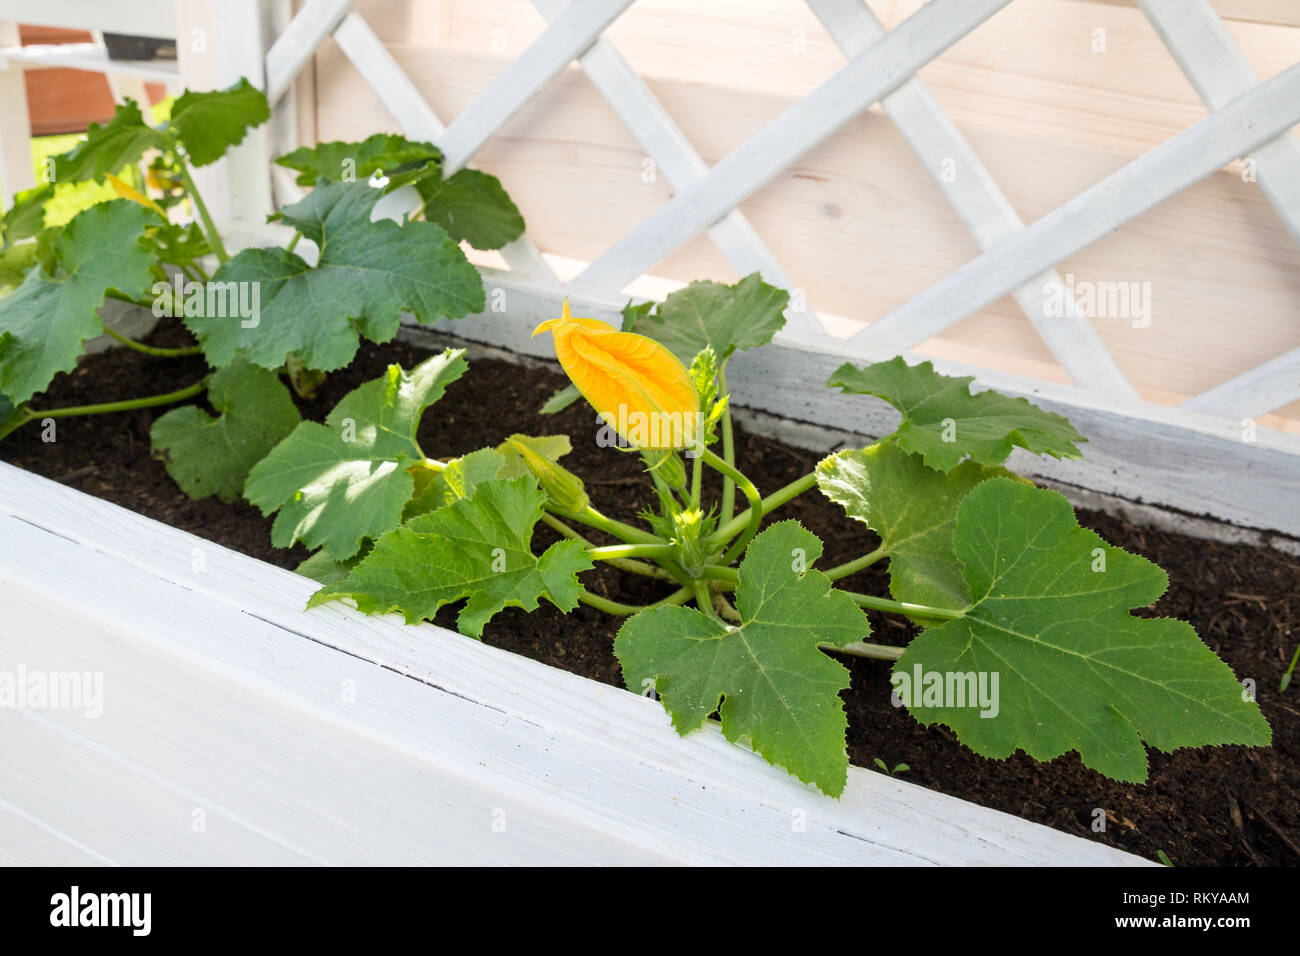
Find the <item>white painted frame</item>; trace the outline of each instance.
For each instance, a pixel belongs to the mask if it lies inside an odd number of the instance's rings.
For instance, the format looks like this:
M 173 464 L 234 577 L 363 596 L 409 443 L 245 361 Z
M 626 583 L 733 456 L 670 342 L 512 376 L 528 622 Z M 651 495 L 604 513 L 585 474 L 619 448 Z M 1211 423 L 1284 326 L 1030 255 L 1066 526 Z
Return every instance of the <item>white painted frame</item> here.
M 0 466 L 0 601 L 5 608 L 0 667 L 103 673 L 103 716 L 89 719 L 79 710 L 0 708 L 0 864 L 454 864 L 1144 865 L 1150 861 L 861 768 L 851 768 L 845 796 L 833 801 L 726 741 L 714 726 L 679 739 L 659 703 L 491 647 L 431 625 L 407 626 L 396 617 L 369 618 L 339 605 L 302 610 L 316 583 L 13 467 Z

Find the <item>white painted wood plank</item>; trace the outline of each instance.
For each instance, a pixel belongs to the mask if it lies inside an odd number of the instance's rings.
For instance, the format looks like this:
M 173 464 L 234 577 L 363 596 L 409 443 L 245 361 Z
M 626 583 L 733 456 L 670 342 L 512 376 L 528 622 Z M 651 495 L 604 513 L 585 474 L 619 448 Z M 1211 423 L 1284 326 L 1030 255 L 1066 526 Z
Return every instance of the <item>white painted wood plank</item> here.
M 73 724 L 70 731 L 196 792 L 208 792 L 248 820 L 310 851 L 320 800 L 341 799 L 341 787 L 300 782 L 292 751 L 261 758 L 257 742 L 274 737 L 262 701 L 299 733 L 322 724 L 305 757 L 332 765 L 331 739 L 371 776 L 349 795 L 361 803 L 382 798 L 403 811 L 396 825 L 386 826 L 387 816 L 352 816 L 348 839 L 332 838 L 333 859 L 406 833 L 407 840 L 391 852 L 477 854 L 484 863 L 574 858 L 727 863 L 934 863 L 1139 864 L 1135 857 L 855 767 L 844 799 L 831 801 L 725 741 L 714 727 L 680 740 L 656 702 L 562 672 L 428 625 L 408 627 L 391 618 L 367 618 L 340 606 L 301 611 L 315 583 L 5 465 L 0 465 L 0 509 L 7 548 L 0 552 L 0 583 L 7 605 L 75 615 L 65 596 L 75 579 L 80 601 L 109 636 L 89 643 L 67 628 L 67 642 L 107 671 L 126 654 L 114 681 L 192 671 L 190 685 L 154 680 L 158 693 L 124 691 L 102 721 Z M 422 786 L 366 761 L 400 751 L 406 772 L 434 774 Z M 255 709 L 249 722 L 224 735 L 216 731 L 240 703 Z M 492 834 L 487 824 L 496 805 L 524 831 Z M 129 709 L 131 720 L 152 733 L 132 732 L 103 723 L 118 708 Z M 267 793 L 240 770 L 244 764 L 272 773 Z M 186 757 L 196 736 L 217 758 Z M 186 705 L 183 692 L 196 681 L 198 706 Z M 350 678 L 358 693 L 351 704 L 339 692 Z M 415 794 L 424 799 L 425 813 L 411 808 Z M 51 719 L 77 720 L 61 710 Z
M 1270 412 L 1300 398 L 1300 348 L 1296 348 L 1251 371 L 1235 377 L 1184 402 L 1180 407 L 1189 411 L 1231 419 L 1253 418 Z
M 981 247 L 985 251 L 1024 227 L 1024 223 L 970 145 L 922 81 L 915 77 L 881 100 L 882 106 Z M 1046 307 L 1049 296 L 1064 297 L 1064 281 L 1053 269 L 1014 290 L 1013 295 L 1051 351 L 1077 385 L 1136 400 L 1138 394 L 1120 370 L 1091 323 L 1083 314 L 1051 315 Z M 883 26 L 863 0 L 808 0 L 808 4 L 844 53 L 851 58 L 861 53 L 886 33 Z
M 19 69 L 65 68 L 126 75 L 154 82 L 173 84 L 179 80 L 178 72 L 174 62 L 162 60 L 148 61 L 110 60 L 106 50 L 95 42 L 59 44 L 38 44 L 0 49 L 0 64 L 6 68 L 11 65 Z
M 1211 110 L 1218 110 L 1258 85 L 1257 75 L 1208 0 L 1139 0 L 1140 6 L 1202 99 Z M 1288 132 L 1276 139 L 1259 146 L 1250 157 L 1256 163 L 1256 177 L 1260 187 L 1293 237 L 1300 243 L 1300 140 Z
M 38 817 L 30 814 L 0 797 L 0 832 L 6 833 L 6 838 L 0 845 L 0 866 L 114 866 L 114 862 L 69 836 L 54 829 Z
M 709 172 L 612 247 L 578 276 L 574 285 L 592 289 L 621 288 L 717 220 L 778 175 L 796 159 L 826 139 L 863 110 L 904 83 L 916 71 L 1007 4 L 1011 0 L 933 0 L 726 157 Z
M 272 106 L 284 95 L 297 75 L 326 37 L 330 35 L 351 8 L 353 0 L 308 0 L 277 37 L 265 55 L 266 93 Z
M 393 58 L 381 41 L 360 15 L 354 13 L 347 15 L 334 31 L 333 38 L 401 126 L 405 135 L 414 140 L 437 143 L 445 133 L 445 127 Z
M 28 0 L 0 0 L 0 19 L 81 30 L 99 29 L 108 32 L 173 38 L 177 36 L 176 13 L 177 0 L 65 0 L 40 0 L 39 4 Z
M 445 151 L 448 129 L 398 65 L 379 38 L 360 15 L 353 13 L 347 16 L 334 32 L 334 39 L 397 121 L 408 138 L 433 143 Z M 527 236 L 522 236 L 499 250 L 509 265 L 522 276 L 544 284 L 557 285 L 554 272 L 542 258 L 540 252 Z
M 658 100 L 611 42 L 602 38 L 593 43 L 578 60 L 585 73 L 672 185 L 680 192 L 707 174 L 708 166 Z M 768 283 L 794 292 L 795 285 L 742 212 L 734 209 L 708 229 L 708 234 L 740 277 L 758 271 Z M 786 309 L 787 328 L 801 328 L 807 336 L 814 337 L 824 332 L 815 312 L 806 306 L 806 297 L 798 297 L 803 307 Z M 564 8 L 566 0 L 534 0 L 534 5 L 551 22 Z
M 0 580 L 13 624 L 0 639 L 5 661 L 27 661 L 51 671 L 86 670 L 103 674 L 104 711 L 97 719 L 67 708 L 25 708 L 4 719 L 5 791 L 17 806 L 121 864 L 300 864 L 665 863 L 672 857 L 639 847 L 566 812 L 563 798 L 545 786 L 536 799 L 513 792 L 511 775 L 492 770 L 510 750 L 544 754 L 550 743 L 536 728 L 317 644 L 234 608 L 197 597 L 137 567 L 116 575 L 105 555 L 6 516 L 3 531 L 33 565 L 30 573 L 0 564 Z M 65 600 L 70 580 L 93 582 L 81 592 L 84 611 Z M 505 810 L 506 833 L 492 831 L 493 810 Z M 193 831 L 194 810 L 202 810 L 207 829 Z M 601 776 L 593 767 L 587 786 Z
M 469 108 L 450 124 L 443 144 L 448 172 L 453 173 L 466 164 L 486 140 L 571 61 L 578 56 L 631 4 L 632 0 L 605 0 L 601 3 L 586 3 L 576 0 L 551 22 L 546 31 L 521 55 L 512 61 Z
M 898 351 L 911 349 L 1081 249 L 1230 162 L 1277 137 L 1300 120 L 1300 67 L 1299 63 L 1157 147 L 985 253 L 872 324 L 854 337 L 856 341 Z

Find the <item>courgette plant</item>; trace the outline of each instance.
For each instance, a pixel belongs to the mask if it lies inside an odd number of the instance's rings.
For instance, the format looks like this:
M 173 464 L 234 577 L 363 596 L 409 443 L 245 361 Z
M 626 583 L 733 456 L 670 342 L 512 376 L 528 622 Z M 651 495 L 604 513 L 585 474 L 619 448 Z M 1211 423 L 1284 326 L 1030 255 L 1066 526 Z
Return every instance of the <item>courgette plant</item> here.
M 523 233 L 523 218 L 495 178 L 470 169 L 445 177 L 437 147 L 381 133 L 357 143 L 325 143 L 278 159 L 311 193 L 272 217 L 296 230 L 287 247 L 247 248 L 230 255 L 191 172 L 216 161 L 271 115 L 264 95 L 245 80 L 226 90 L 182 93 L 172 104 L 169 121 L 155 127 L 129 98 L 71 150 L 54 158 L 51 182 L 21 195 L 2 219 L 0 281 L 14 287 L 0 302 L 0 438 L 31 422 L 177 404 L 151 428 L 152 449 L 187 495 L 237 501 L 249 470 L 302 420 L 290 391 L 308 396 L 326 373 L 348 365 L 364 339 L 385 343 L 395 335 L 404 311 L 424 323 L 481 312 L 486 302 L 482 279 L 460 248 L 461 240 L 481 249 L 496 249 Z M 209 370 L 181 390 L 75 407 L 51 407 L 38 399 L 57 373 L 73 370 L 87 340 L 105 334 L 160 361 L 201 354 Z M 136 342 L 105 322 L 100 313 L 109 298 L 178 318 L 197 340 L 193 345 L 165 349 Z M 43 208 L 59 185 L 106 178 L 120 197 L 85 209 L 61 227 L 43 227 Z M 399 221 L 372 217 L 379 198 L 403 186 L 419 197 L 418 210 Z M 146 163 L 144 192 L 113 175 Z M 168 211 L 187 202 L 195 215 L 188 225 L 170 221 Z M 315 255 L 305 258 L 295 250 L 302 238 L 315 245 Z M 386 176 L 381 189 L 371 179 Z
M 557 356 L 575 385 L 548 403 L 552 411 L 581 394 L 644 464 L 657 490 L 658 507 L 637 515 L 606 515 L 591 505 L 581 479 L 560 465 L 568 437 L 519 435 L 455 459 L 431 458 L 415 439 L 421 416 L 468 367 L 462 351 L 449 350 L 407 371 L 397 366 L 346 396 L 323 423 L 303 423 L 252 470 L 244 494 L 274 519 L 276 542 L 320 548 L 301 570 L 323 583 L 310 605 L 346 598 L 366 613 L 400 612 L 409 623 L 432 618 L 442 605 L 463 601 L 457 628 L 473 638 L 505 606 L 535 609 L 542 598 L 567 612 L 582 602 L 625 619 L 613 645 L 629 689 L 655 691 L 682 735 L 718 715 L 723 733 L 830 795 L 841 794 L 847 777 L 846 716 L 839 695 L 850 682 L 841 654 L 893 659 L 895 691 L 918 721 L 947 724 L 976 753 L 1000 759 L 1019 749 L 1042 761 L 1077 750 L 1086 765 L 1123 782 L 1146 780 L 1146 744 L 1162 750 L 1223 743 L 1267 745 L 1271 732 L 1252 696 L 1185 622 L 1130 614 L 1156 601 L 1169 583 L 1160 568 L 1080 528 L 1066 498 L 1012 474 L 1002 465 L 1014 448 L 1062 458 L 1078 456 L 1081 437 L 1064 418 L 1038 407 L 901 360 L 840 367 L 827 384 L 867 401 L 886 400 L 902 414 L 898 429 L 868 446 L 831 454 L 800 479 L 762 494 L 735 464 L 726 364 L 737 351 L 765 344 L 783 324 L 787 294 L 752 275 L 733 285 L 695 282 L 660 303 L 626 307 L 622 329 L 565 312 L 537 329 L 554 334 Z M 782 506 L 803 493 L 821 493 L 845 509 L 847 536 L 874 531 L 880 543 L 843 565 L 819 566 L 823 543 L 795 520 L 779 520 Z M 627 606 L 586 590 L 580 579 L 597 561 L 661 581 L 662 597 L 645 607 Z M 866 608 L 899 615 L 923 629 L 905 648 L 872 643 Z M 836 583 L 881 560 L 889 562 L 889 595 L 844 591 Z M 702 501 L 704 467 L 722 475 L 718 501 Z M 540 522 L 562 538 L 537 554 L 531 541 Z
M 609 516 L 592 506 L 581 478 L 560 465 L 569 437 L 515 435 L 460 457 L 441 456 L 416 441 L 421 418 L 469 368 L 463 350 L 449 349 L 406 370 L 396 365 L 345 395 L 322 422 L 301 421 L 282 376 L 300 387 L 352 360 L 361 339 L 392 339 L 403 309 L 424 322 L 483 310 L 483 284 L 456 244 L 497 247 L 522 232 L 523 222 L 495 179 L 467 170 L 444 179 L 436 148 L 393 136 L 305 148 L 281 159 L 312 192 L 277 216 L 298 231 L 289 248 L 248 249 L 227 257 L 187 170 L 217 157 L 266 114 L 260 95 L 243 84 L 223 93 L 184 95 L 164 129 L 147 128 L 131 103 L 62 160 L 65 176 L 101 176 L 156 149 L 153 171 L 193 201 L 205 228 L 172 226 L 139 193 L 85 211 L 55 236 L 40 232 L 23 285 L 0 304 L 0 386 L 13 402 L 1 431 L 61 412 L 27 404 L 59 371 L 73 368 L 83 340 L 104 330 L 95 313 L 106 295 L 138 302 L 148 282 L 185 273 L 201 287 L 245 283 L 260 291 L 257 323 L 183 310 L 198 345 L 173 351 L 123 343 L 159 355 L 202 352 L 213 371 L 193 387 L 218 414 L 190 405 L 163 414 L 152 429 L 155 449 L 187 494 L 247 499 L 273 518 L 272 543 L 315 549 L 299 570 L 322 584 L 308 606 L 346 599 L 366 613 L 400 612 L 409 623 L 433 618 L 443 605 L 461 603 L 456 626 L 474 639 L 501 609 L 585 604 L 624 618 L 613 646 L 631 690 L 656 692 L 679 734 L 695 731 L 716 715 L 724 735 L 832 796 L 843 792 L 847 776 L 844 654 L 891 660 L 897 698 L 922 724 L 944 723 L 973 751 L 997 759 L 1021 750 L 1042 761 L 1076 750 L 1086 765 L 1123 782 L 1147 779 L 1146 746 L 1267 745 L 1272 734 L 1254 699 L 1185 621 L 1134 617 L 1168 587 L 1163 570 L 1079 527 L 1068 500 L 1005 469 L 1011 450 L 1072 459 L 1084 440 L 1062 416 L 901 359 L 839 368 L 826 383 L 864 402 L 886 401 L 902 415 L 895 431 L 862 448 L 839 451 L 785 487 L 761 490 L 737 467 L 726 371 L 736 352 L 766 345 L 783 325 L 788 294 L 751 275 L 732 285 L 696 281 L 662 301 L 625 307 L 621 328 L 564 311 L 542 325 L 573 384 L 547 402 L 547 412 L 586 399 L 624 453 L 639 454 L 657 492 L 655 508 Z M 822 494 L 845 510 L 845 535 L 864 542 L 860 557 L 825 567 L 821 540 L 779 511 L 801 494 Z M 645 607 L 618 603 L 586 589 L 581 579 L 599 561 L 657 582 L 663 594 Z M 361 179 L 382 171 L 390 189 L 413 184 L 423 201 L 421 219 L 370 221 L 380 191 Z M 867 609 L 901 616 L 921 630 L 905 647 L 872 643 Z M 838 583 L 876 562 L 888 562 L 888 594 L 856 593 Z M 316 243 L 320 257 L 313 267 L 292 251 L 299 235 Z M 722 476 L 717 500 L 704 500 L 705 468 Z M 561 537 L 543 550 L 532 545 L 539 523 Z M 210 247 L 220 263 L 209 279 L 199 262 Z M 178 401 L 177 393 L 135 404 Z

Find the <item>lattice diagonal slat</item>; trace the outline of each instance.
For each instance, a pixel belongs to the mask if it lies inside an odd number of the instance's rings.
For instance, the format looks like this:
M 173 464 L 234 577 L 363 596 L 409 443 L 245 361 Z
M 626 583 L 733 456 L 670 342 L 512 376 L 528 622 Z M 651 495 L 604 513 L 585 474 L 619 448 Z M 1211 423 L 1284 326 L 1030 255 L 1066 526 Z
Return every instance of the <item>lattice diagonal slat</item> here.
M 893 351 L 909 350 L 998 298 L 1013 294 L 1045 342 L 1079 387 L 1136 401 L 1135 393 L 1085 317 L 1048 315 L 1043 301 L 1061 282 L 1055 264 L 1243 154 L 1253 153 L 1262 188 L 1292 233 L 1300 237 L 1300 147 L 1286 131 L 1300 120 L 1300 64 L 1260 85 L 1206 0 L 1138 0 L 1141 6 L 1212 111 L 1211 115 L 1031 225 L 1025 226 L 967 143 L 914 73 L 1012 0 L 932 0 L 888 33 L 861 0 L 806 0 L 850 60 L 831 78 L 710 170 L 619 52 L 600 35 L 632 1 L 533 0 L 550 25 L 448 128 L 443 125 L 347 0 L 309 0 L 267 56 L 267 88 L 275 99 L 322 40 L 331 33 L 408 134 L 440 144 L 453 170 L 465 164 L 491 135 L 575 58 L 679 192 L 675 198 L 599 257 L 572 284 L 575 291 L 609 297 L 705 229 L 738 272 L 758 271 L 787 288 L 790 280 L 736 206 L 877 100 L 932 174 L 942 160 L 952 158 L 965 175 L 939 185 L 984 251 L 978 258 L 861 331 L 850 343 Z M 1185 407 L 1221 415 L 1260 414 L 1300 396 L 1299 349 L 1189 401 Z M 550 286 L 557 281 L 530 241 L 504 250 L 513 270 Z M 826 334 L 815 314 L 791 313 L 784 339 L 816 345 Z

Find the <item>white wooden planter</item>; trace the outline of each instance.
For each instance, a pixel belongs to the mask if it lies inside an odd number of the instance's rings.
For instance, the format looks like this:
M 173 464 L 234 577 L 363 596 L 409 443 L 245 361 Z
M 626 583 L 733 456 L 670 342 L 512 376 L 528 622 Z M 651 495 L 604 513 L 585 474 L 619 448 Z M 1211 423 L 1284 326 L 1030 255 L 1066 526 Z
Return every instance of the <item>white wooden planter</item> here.
M 842 800 L 828 799 L 724 740 L 713 727 L 681 740 L 657 702 L 539 664 L 430 625 L 411 627 L 334 606 L 303 612 L 314 582 L 7 465 L 0 464 L 0 672 L 40 679 L 78 673 L 102 680 L 102 698 L 0 707 L 0 863 L 15 864 L 925 864 L 1141 865 L 1139 857 L 855 767 Z

